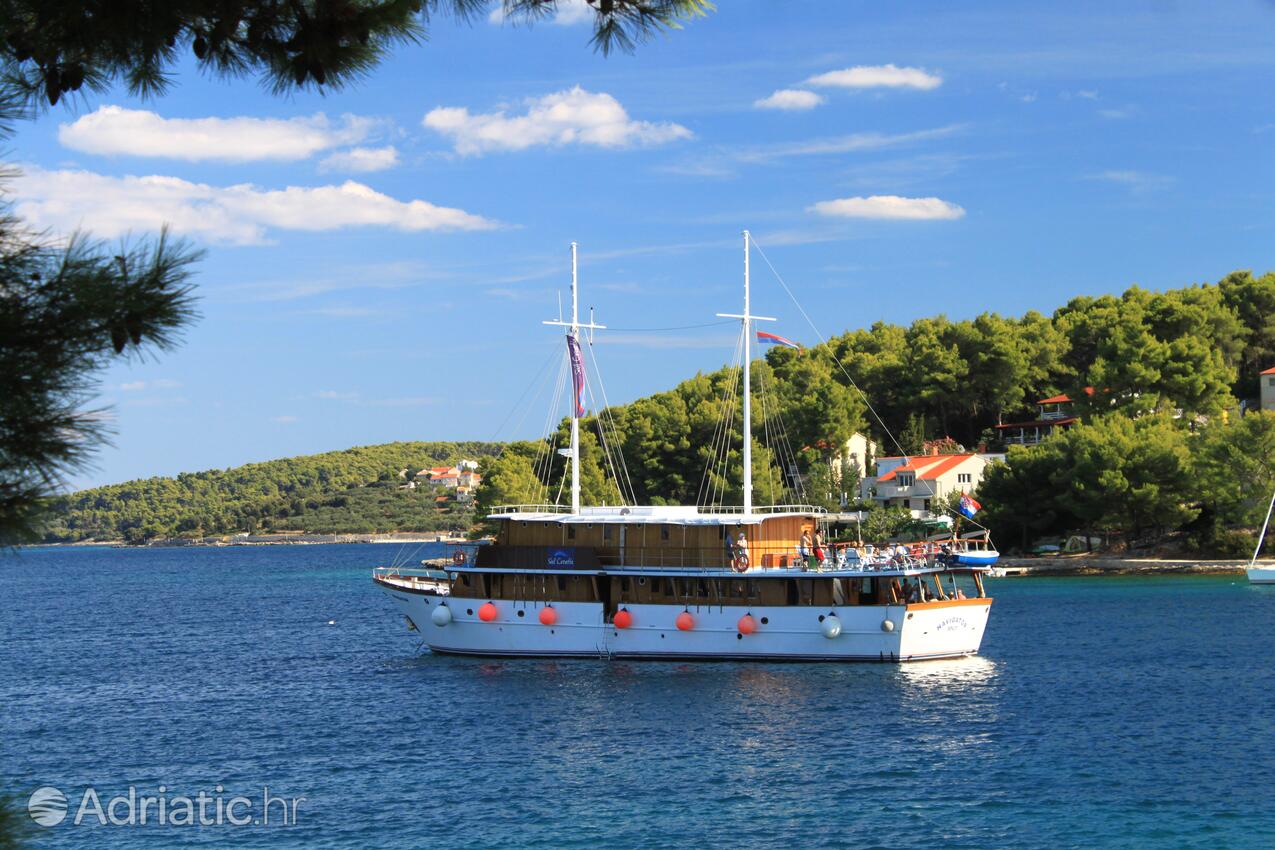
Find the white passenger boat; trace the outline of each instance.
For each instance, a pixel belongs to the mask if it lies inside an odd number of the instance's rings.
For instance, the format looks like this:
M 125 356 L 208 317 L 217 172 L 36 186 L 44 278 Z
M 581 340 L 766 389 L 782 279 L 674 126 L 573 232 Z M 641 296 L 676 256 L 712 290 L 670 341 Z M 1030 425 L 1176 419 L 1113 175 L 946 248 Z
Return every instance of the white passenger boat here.
M 1272 513 L 1275 508 L 1275 493 L 1273 493 L 1266 517 L 1254 552 L 1246 571 L 1249 582 L 1253 584 L 1270 584 L 1275 585 L 1275 565 L 1269 565 L 1260 566 L 1256 564 L 1257 558 L 1261 551 L 1268 528 Z
M 495 509 L 488 519 L 498 528 L 494 544 L 480 547 L 473 559 L 459 555 L 445 572 L 389 567 L 375 569 L 373 577 L 433 652 L 471 656 L 894 662 L 967 656 L 978 653 L 992 603 L 982 583 L 986 564 L 936 556 L 883 558 L 857 549 L 828 550 L 820 563 L 802 545 L 802 535 L 823 527 L 823 509 L 804 505 L 753 505 L 750 428 L 742 430 L 742 505 L 588 507 L 580 505 L 579 428 L 583 374 L 579 345 L 580 330 L 603 327 L 579 322 L 574 245 L 572 246 L 572 320 L 549 323 L 565 326 L 576 398 L 571 406 L 571 505 L 515 505 Z M 753 322 L 766 319 L 750 314 L 748 270 L 749 238 L 745 231 L 744 313 L 730 315 L 742 322 L 742 421 L 750 424 L 749 344 Z

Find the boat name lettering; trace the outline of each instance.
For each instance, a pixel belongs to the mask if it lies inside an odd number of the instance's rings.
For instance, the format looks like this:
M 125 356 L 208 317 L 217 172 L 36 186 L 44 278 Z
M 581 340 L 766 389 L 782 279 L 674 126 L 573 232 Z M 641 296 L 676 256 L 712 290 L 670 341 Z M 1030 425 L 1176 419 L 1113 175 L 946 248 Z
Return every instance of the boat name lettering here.
M 574 554 L 574 550 L 570 549 L 558 549 L 551 552 L 548 557 L 547 562 L 550 567 L 575 567 Z
M 936 628 L 937 631 L 955 631 L 966 630 L 970 627 L 968 623 L 963 617 L 957 616 L 951 616 L 939 622 Z

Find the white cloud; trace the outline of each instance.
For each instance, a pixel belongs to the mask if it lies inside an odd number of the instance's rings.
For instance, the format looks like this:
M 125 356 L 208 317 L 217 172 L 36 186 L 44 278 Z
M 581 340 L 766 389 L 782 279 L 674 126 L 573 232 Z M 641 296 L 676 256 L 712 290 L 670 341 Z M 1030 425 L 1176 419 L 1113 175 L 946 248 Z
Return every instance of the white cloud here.
M 1098 91 L 1088 90 L 1080 90 L 1076 92 L 1076 97 L 1084 99 L 1095 100 L 1099 99 Z
M 148 389 L 157 390 L 177 389 L 183 387 L 182 382 L 170 379 L 158 379 L 148 382 L 144 380 L 133 381 L 120 384 L 118 388 L 122 391 L 129 392 L 140 391 Z
M 215 160 L 237 162 L 264 160 L 296 161 L 330 148 L 358 143 L 367 137 L 376 123 L 371 119 L 345 114 L 339 123 L 334 123 L 323 114 L 287 119 L 249 117 L 176 119 L 165 118 L 151 111 L 128 109 L 116 106 L 103 106 L 69 124 L 60 124 L 58 140 L 64 147 L 90 154 L 157 157 L 192 161 Z
M 809 110 L 824 102 L 824 98 L 816 93 L 804 90 L 790 89 L 779 89 L 766 98 L 759 99 L 754 102 L 754 106 L 758 108 L 794 111 Z
M 13 183 L 17 212 L 37 227 L 66 231 L 82 227 L 101 237 L 116 237 L 135 231 L 153 231 L 166 223 L 175 231 L 215 241 L 244 244 L 263 242 L 269 228 L 310 231 L 325 231 L 358 226 L 382 226 L 408 231 L 490 229 L 498 223 L 459 209 L 438 206 L 423 200 L 400 201 L 354 181 L 331 185 L 270 190 L 248 184 L 219 187 L 159 175 L 114 177 L 78 170 L 48 171 L 30 166 Z
M 632 120 L 619 102 L 609 94 L 589 92 L 578 86 L 571 89 L 525 100 L 525 114 L 509 116 L 504 110 L 489 113 L 471 114 L 467 108 L 441 107 L 431 110 L 423 119 L 423 125 L 450 138 L 457 153 L 464 155 L 479 154 L 490 151 L 515 151 L 537 146 L 561 146 L 576 144 L 613 148 L 660 144 L 693 136 L 689 129 L 674 123 L 658 123 Z
M 417 397 L 407 397 L 379 399 L 368 401 L 367 404 L 371 406 L 392 407 L 413 407 L 433 405 L 441 403 L 444 400 L 436 397 L 429 397 L 419 396 Z
M 592 21 L 597 13 L 583 0 L 559 0 L 556 13 L 550 22 L 557 25 L 569 26 Z M 503 2 L 497 5 L 488 16 L 488 21 L 493 24 L 502 24 L 506 19 Z
M 320 161 L 320 171 L 373 172 L 395 167 L 399 162 L 398 150 L 393 145 L 377 148 L 357 147 L 334 153 Z
M 856 89 L 883 88 L 910 88 L 922 90 L 932 90 L 942 84 L 942 77 L 919 68 L 909 67 L 898 67 L 892 64 L 880 66 L 860 66 L 828 72 L 810 77 L 805 81 L 807 85 Z
M 1085 179 L 1112 183 L 1128 187 L 1133 193 L 1138 194 L 1166 188 L 1176 182 L 1174 177 L 1133 170 L 1107 170 L 1094 174 L 1087 175 Z
M 560 0 L 557 9 L 557 13 L 554 18 L 554 23 L 567 26 L 590 22 L 595 18 L 596 12 L 583 0 Z
M 911 198 L 889 195 L 879 195 L 864 197 L 855 197 L 818 202 L 808 209 L 822 215 L 849 218 L 900 220 L 954 220 L 965 216 L 965 211 L 962 207 L 935 197 Z
M 279 424 L 292 424 L 298 421 L 298 417 L 291 415 L 282 415 L 278 416 L 270 417 L 270 421 Z
M 1117 108 L 1102 109 L 1098 110 L 1097 114 L 1102 117 L 1112 120 L 1122 120 L 1130 117 L 1135 113 L 1135 109 L 1131 107 Z
M 829 137 L 743 149 L 733 154 L 737 160 L 747 162 L 760 162 L 792 156 L 847 153 L 896 147 L 953 135 L 964 129 L 964 125 L 950 125 L 943 127 L 898 134 L 885 134 L 874 132 L 865 132 L 836 137 Z

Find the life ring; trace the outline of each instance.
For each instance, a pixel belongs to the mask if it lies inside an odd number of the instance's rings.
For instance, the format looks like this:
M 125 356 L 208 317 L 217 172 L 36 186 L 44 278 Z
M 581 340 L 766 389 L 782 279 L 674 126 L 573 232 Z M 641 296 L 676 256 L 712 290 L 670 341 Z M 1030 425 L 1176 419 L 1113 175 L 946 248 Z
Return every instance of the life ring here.
M 457 549 L 453 554 L 452 559 L 454 565 L 460 566 L 465 564 L 467 559 L 465 551 L 461 549 Z
M 750 566 L 747 556 L 735 558 L 732 564 L 732 568 L 734 572 L 742 574 L 748 571 Z

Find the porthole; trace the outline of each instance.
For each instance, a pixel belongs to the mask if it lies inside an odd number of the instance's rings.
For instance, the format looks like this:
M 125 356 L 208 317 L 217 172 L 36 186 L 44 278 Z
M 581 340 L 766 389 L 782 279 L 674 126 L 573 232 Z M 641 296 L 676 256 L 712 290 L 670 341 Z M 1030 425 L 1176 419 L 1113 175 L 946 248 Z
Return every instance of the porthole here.
M 817 620 L 821 623 L 825 620 L 825 616 L 824 615 L 820 615 Z
M 646 586 L 646 577 L 638 577 L 637 582 L 639 586 Z
M 525 611 L 521 609 L 517 611 L 517 616 L 521 618 L 525 616 Z
M 473 615 L 473 610 L 472 608 L 466 610 L 467 615 Z
M 737 633 L 737 640 L 742 640 L 743 636 L 742 633 Z
M 766 625 L 770 622 L 769 621 L 768 617 L 763 616 L 761 619 L 761 624 Z

